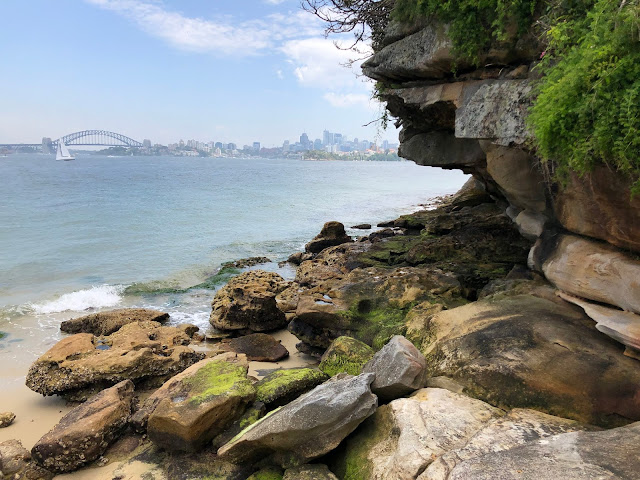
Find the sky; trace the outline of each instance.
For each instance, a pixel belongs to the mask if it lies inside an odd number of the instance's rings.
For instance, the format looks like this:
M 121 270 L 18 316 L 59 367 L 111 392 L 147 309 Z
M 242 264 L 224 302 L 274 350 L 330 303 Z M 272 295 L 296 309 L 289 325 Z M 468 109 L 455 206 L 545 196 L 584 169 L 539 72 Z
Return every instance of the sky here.
M 324 39 L 322 22 L 300 8 L 298 0 L 0 0 L 0 143 L 39 143 L 44 136 L 54 138 L 85 129 L 103 129 L 162 144 L 185 140 L 233 142 L 242 145 L 258 141 L 264 146 L 280 146 L 285 139 L 295 143 L 304 131 L 312 139 L 321 138 L 324 129 L 361 139 L 398 141 L 395 128 L 381 133 L 376 125 L 362 126 L 381 116 L 380 104 L 370 99 L 373 84 L 360 75 L 359 63 L 349 69 L 342 65 L 358 55 L 335 48 L 334 38 Z

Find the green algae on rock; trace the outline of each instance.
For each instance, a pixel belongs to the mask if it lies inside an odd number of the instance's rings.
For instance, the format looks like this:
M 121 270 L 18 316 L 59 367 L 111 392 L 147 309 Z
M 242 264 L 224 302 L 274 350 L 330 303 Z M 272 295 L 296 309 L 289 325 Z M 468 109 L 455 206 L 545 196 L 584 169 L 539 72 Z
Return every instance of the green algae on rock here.
M 369 361 L 375 352 L 370 346 L 356 339 L 346 336 L 342 336 L 333 341 L 330 346 L 322 357 L 319 367 L 321 371 L 332 377 L 340 373 L 346 373 L 356 376 L 360 374 L 364 365 Z
M 150 410 L 147 425 L 147 432 L 151 440 L 159 446 L 168 450 L 197 451 L 216 436 L 221 433 L 246 411 L 246 407 L 255 399 L 255 389 L 247 376 L 248 365 L 244 356 L 237 358 L 230 353 L 200 362 L 177 378 L 169 380 L 160 390 L 146 401 L 141 410 L 145 412 Z M 135 425 L 143 423 L 143 419 L 133 418 Z
M 247 480 L 283 480 L 283 476 L 282 469 L 275 467 L 270 467 L 259 470 L 246 479 Z
M 261 380 L 255 385 L 257 392 L 257 400 L 262 402 L 271 408 L 284 405 L 292 401 L 301 395 L 327 380 L 328 376 L 324 373 L 315 369 L 309 368 L 295 368 L 297 369 L 279 370 L 271 373 Z

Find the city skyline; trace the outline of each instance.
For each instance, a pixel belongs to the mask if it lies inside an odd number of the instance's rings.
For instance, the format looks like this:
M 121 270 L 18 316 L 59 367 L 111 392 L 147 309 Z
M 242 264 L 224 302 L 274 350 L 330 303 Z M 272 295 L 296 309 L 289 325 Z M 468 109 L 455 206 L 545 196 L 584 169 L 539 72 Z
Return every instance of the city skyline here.
M 224 138 L 242 144 L 250 144 L 259 137 L 263 145 L 275 146 L 302 125 L 307 131 L 321 132 L 325 125 L 335 123 L 337 131 L 350 131 L 354 137 L 375 139 L 377 132 L 376 125 L 363 126 L 379 116 L 379 103 L 370 100 L 373 84 L 358 77 L 360 61 L 350 69 L 341 66 L 356 54 L 337 49 L 332 40 L 323 38 L 323 25 L 312 15 L 301 10 L 297 0 L 246 0 L 241 6 L 230 0 L 219 0 L 212 5 L 192 0 L 73 0 L 62 2 L 8 0 L 0 3 L 0 16 L 12 19 L 0 31 L 0 56 L 8 67 L 0 80 L 0 88 L 5 94 L 0 129 L 2 142 L 35 143 L 44 135 L 56 138 L 71 132 L 92 128 L 121 132 L 133 138 L 151 138 L 165 145 L 177 138 Z M 397 133 L 393 129 L 382 134 L 380 140 L 396 141 Z

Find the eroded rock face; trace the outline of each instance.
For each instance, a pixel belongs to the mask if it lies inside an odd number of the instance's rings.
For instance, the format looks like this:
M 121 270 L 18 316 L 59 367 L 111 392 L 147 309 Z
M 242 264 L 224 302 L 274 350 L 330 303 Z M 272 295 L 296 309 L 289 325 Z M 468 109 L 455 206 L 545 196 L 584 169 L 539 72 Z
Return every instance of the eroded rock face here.
M 378 408 L 375 414 L 360 427 L 355 434 L 348 439 L 345 446 L 337 456 L 336 463 L 333 468 L 340 478 L 349 478 L 355 480 L 413 480 L 435 459 L 450 450 L 464 446 L 467 441 L 491 420 L 502 416 L 503 412 L 481 401 L 440 389 L 429 388 L 421 390 L 410 398 L 395 400 L 389 404 Z
M 557 218 L 562 225 L 570 231 L 603 240 L 613 245 L 640 253 L 640 196 L 630 197 L 630 180 L 616 173 L 606 166 L 595 167 L 593 172 L 587 173 L 581 176 L 574 174 L 570 176 L 568 184 L 558 192 L 554 199 L 554 207 Z
M 233 352 L 246 355 L 249 361 L 257 361 L 276 362 L 289 356 L 288 350 L 278 341 L 268 334 L 258 333 L 227 340 L 223 340 L 220 345 L 222 350 Z
M 421 352 L 408 340 L 402 336 L 396 335 L 381 349 L 373 357 L 364 367 L 363 373 L 373 373 L 376 377 L 371 386 L 372 391 L 383 401 L 389 401 L 403 396 L 425 386 L 427 376 L 426 361 Z
M 448 376 L 464 386 L 467 394 L 504 408 L 520 407 L 537 409 L 555 415 L 601 426 L 621 425 L 640 419 L 640 371 L 635 360 L 624 356 L 621 348 L 597 331 L 591 319 L 575 308 L 556 299 L 538 298 L 531 295 L 517 295 L 484 300 L 429 316 L 424 325 L 426 333 L 421 349 L 425 355 L 430 376 Z
M 26 384 L 29 388 L 44 395 L 60 394 L 82 402 L 92 394 L 105 388 L 127 379 L 139 382 L 175 374 L 203 358 L 204 354 L 196 352 L 187 346 L 191 339 L 182 331 L 173 327 L 165 327 L 156 322 L 143 321 L 127 324 L 110 336 L 99 339 L 88 333 L 81 333 L 63 339 L 32 364 L 27 375 Z
M 222 330 L 242 330 L 246 329 L 256 332 L 262 332 L 282 328 L 287 324 L 285 314 L 277 307 L 276 296 L 290 285 L 279 274 L 258 270 L 253 270 L 241 274 L 234 278 L 217 292 L 212 304 L 212 311 L 209 322 L 216 328 Z
M 349 243 L 353 240 L 345 233 L 344 225 L 339 222 L 334 221 L 325 223 L 319 235 L 318 235 L 308 243 L 305 247 L 306 252 L 311 253 L 318 253 L 326 248 L 339 245 L 345 243 Z
M 619 307 L 626 311 L 640 313 L 640 261 L 613 247 L 573 235 L 549 235 L 541 238 L 531 252 L 530 265 L 543 272 L 546 278 L 560 289 L 573 295 Z
M 576 432 L 557 435 L 507 450 L 488 454 L 465 461 L 454 467 L 447 478 L 451 480 L 464 480 L 472 478 L 480 480 L 501 479 L 535 480 L 542 478 L 560 478 L 570 480 L 581 480 L 587 478 L 611 478 L 631 480 L 637 478 L 638 471 L 637 445 L 640 438 L 640 422 L 628 426 L 600 432 Z M 420 476 L 420 480 L 433 478 L 428 476 Z
M 42 466 L 48 470 L 59 473 L 75 470 L 99 457 L 106 449 L 119 435 L 126 426 L 132 407 L 134 385 L 130 380 L 126 380 L 116 385 L 103 391 L 86 402 L 75 408 L 65 415 L 55 427 L 38 441 L 31 451 L 33 458 Z
M 371 392 L 369 387 L 374 378 L 372 374 L 333 380 L 323 384 L 262 419 L 256 423 L 218 451 L 219 457 L 238 463 L 251 462 L 266 458 L 286 468 L 302 465 L 331 451 L 365 419 L 373 413 L 377 406 L 377 398 Z
M 151 410 L 147 423 L 147 432 L 151 440 L 160 447 L 173 451 L 196 451 L 220 433 L 244 412 L 248 404 L 254 400 L 256 393 L 255 389 L 247 378 L 248 365 L 245 358 L 232 359 L 219 356 L 204 360 L 193 366 L 178 377 L 172 379 L 146 401 L 141 410 L 145 412 Z M 143 423 L 141 415 L 133 419 L 139 424 Z
M 77 333 L 90 333 L 97 336 L 103 336 L 110 335 L 129 323 L 151 321 L 162 323 L 166 322 L 170 318 L 168 313 L 147 309 L 120 309 L 117 310 L 101 312 L 72 319 L 62 322 L 60 328 L 63 332 L 72 334 Z

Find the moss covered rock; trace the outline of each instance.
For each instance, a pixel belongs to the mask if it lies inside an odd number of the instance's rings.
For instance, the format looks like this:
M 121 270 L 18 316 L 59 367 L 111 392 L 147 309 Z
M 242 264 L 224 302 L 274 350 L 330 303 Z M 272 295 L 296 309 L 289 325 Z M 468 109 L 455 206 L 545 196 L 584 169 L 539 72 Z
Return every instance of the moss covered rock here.
M 283 480 L 283 476 L 282 469 L 275 467 L 270 467 L 259 470 L 246 479 L 247 480 Z
M 342 336 L 334 340 L 323 356 L 319 366 L 320 370 L 330 376 L 334 376 L 340 373 L 346 373 L 358 376 L 361 372 L 363 367 L 373 356 L 375 352 L 370 346 L 360 341 L 350 337 Z
M 218 435 L 245 411 L 247 405 L 254 400 L 256 392 L 251 382 L 247 377 L 248 368 L 246 358 L 233 361 L 228 357 L 216 357 L 199 362 L 176 379 L 172 379 L 143 405 L 143 410 L 152 410 L 148 418 L 147 431 L 151 440 L 158 445 L 169 450 L 195 451 Z
M 296 368 L 298 369 L 278 370 L 268 375 L 256 384 L 257 394 L 257 400 L 263 403 L 269 407 L 275 407 L 285 405 L 301 395 L 327 380 L 328 376 L 324 372 L 309 368 Z

